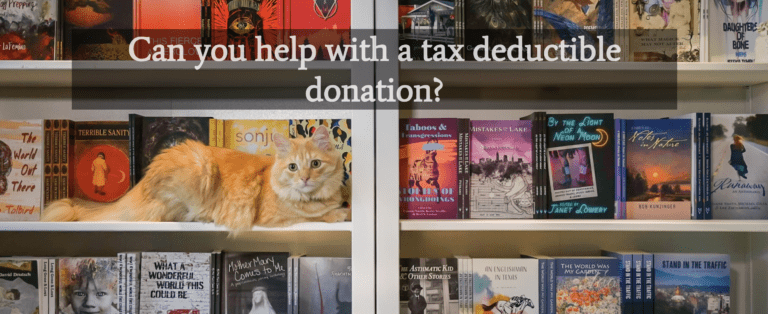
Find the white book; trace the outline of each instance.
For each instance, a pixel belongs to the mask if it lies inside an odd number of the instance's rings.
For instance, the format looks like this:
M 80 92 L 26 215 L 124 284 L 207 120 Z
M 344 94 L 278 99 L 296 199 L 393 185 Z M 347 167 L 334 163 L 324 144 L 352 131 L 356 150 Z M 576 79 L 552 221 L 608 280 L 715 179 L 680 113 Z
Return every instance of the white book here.
M 490 311 L 506 313 L 515 313 L 538 314 L 539 310 L 539 261 L 535 259 L 472 259 L 473 276 L 474 280 L 473 285 L 473 307 L 481 307 L 486 311 Z

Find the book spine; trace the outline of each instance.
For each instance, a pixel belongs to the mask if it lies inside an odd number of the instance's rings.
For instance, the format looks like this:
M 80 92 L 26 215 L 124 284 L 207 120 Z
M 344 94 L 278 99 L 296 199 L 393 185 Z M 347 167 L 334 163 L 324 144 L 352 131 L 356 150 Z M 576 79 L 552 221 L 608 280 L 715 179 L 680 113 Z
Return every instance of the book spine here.
M 549 214 L 549 207 L 548 184 L 548 175 L 547 171 L 548 167 L 547 158 L 547 130 L 546 115 L 543 111 L 540 114 L 540 141 L 541 145 L 540 152 L 540 162 L 541 166 L 540 171 L 541 179 L 542 201 L 544 213 L 544 218 L 551 218 Z
M 463 177 L 464 175 L 463 171 L 464 155 L 464 146 L 463 127 L 463 123 L 464 119 L 458 119 L 457 124 L 458 131 L 457 146 L 457 174 L 456 178 L 458 191 L 457 210 L 457 219 L 464 219 L 464 181 Z
M 463 257 L 456 257 L 458 264 L 458 296 L 459 314 L 466 314 L 466 299 L 465 292 L 466 294 L 465 277 L 465 262 Z
M 633 254 L 633 278 L 634 282 L 633 289 L 634 290 L 633 311 L 634 314 L 639 314 L 643 313 L 643 284 L 644 280 L 643 275 L 643 261 L 642 254 Z
M 217 147 L 224 147 L 225 131 L 225 125 L 224 120 L 217 120 Z
M 75 133 L 74 130 L 74 122 L 67 120 L 62 120 L 61 123 L 62 128 L 61 135 L 61 165 L 60 169 L 61 173 L 60 185 L 61 183 L 60 192 L 63 198 L 71 198 L 73 195 L 73 188 L 72 184 L 75 182 L 70 182 L 70 173 L 72 169 L 71 164 L 73 164 L 72 159 L 74 153 L 73 146 L 72 148 Z
M 50 259 L 42 259 L 42 272 L 41 272 L 43 279 L 43 285 L 41 286 L 42 296 L 40 300 L 40 304 L 39 313 L 49 313 L 50 301 L 50 289 L 49 284 L 50 278 L 48 274 L 49 272 L 49 265 Z
M 704 173 L 704 219 L 709 220 L 713 219 L 711 196 L 712 185 L 711 150 L 711 113 L 704 113 L 704 134 L 703 136 L 705 144 L 704 156 L 705 154 Z
M 37 269 L 36 270 L 39 275 L 38 278 L 38 299 L 39 301 L 38 306 L 38 310 L 41 314 L 44 306 L 47 306 L 47 303 L 45 302 L 47 293 L 45 289 L 43 289 L 47 280 L 46 276 L 42 276 L 44 267 L 43 264 L 46 259 L 40 258 L 35 259 Z
M 137 144 L 136 141 L 136 134 L 135 119 L 136 115 L 130 113 L 129 118 L 129 165 L 130 179 L 131 187 L 135 186 L 136 182 L 136 156 L 135 152 Z
M 118 312 L 121 314 L 125 314 L 125 301 L 126 297 L 125 290 L 125 285 L 126 281 L 125 274 L 125 253 L 118 253 L 117 258 L 118 256 L 118 286 L 117 290 L 118 302 Z
M 464 182 L 465 180 L 464 189 L 464 199 L 465 204 L 464 208 L 465 218 L 469 219 L 471 214 L 471 210 L 470 206 L 471 202 L 471 173 L 470 169 L 471 163 L 470 157 L 471 149 L 471 136 L 470 119 L 464 119 L 464 136 L 465 140 L 464 147 Z
M 703 118 L 702 113 L 696 113 L 696 161 L 697 163 L 695 175 L 696 173 L 696 215 L 695 219 L 703 219 L 703 156 L 702 152 L 703 144 L 702 136 L 703 130 Z
M 294 302 L 299 302 L 293 299 L 293 289 L 298 289 L 298 287 L 293 287 L 293 280 L 287 280 L 287 285 L 288 291 L 287 295 L 288 301 L 287 300 L 288 306 L 288 314 L 294 314 L 293 306 Z M 294 270 L 293 266 L 295 257 L 289 257 L 287 269 L 288 278 L 293 278 L 293 274 Z
M 208 145 L 214 147 L 218 147 L 217 136 L 217 119 L 209 119 L 209 141 Z
M 538 113 L 534 113 L 532 120 L 532 136 L 533 138 L 532 145 L 533 143 L 532 154 L 535 158 L 532 171 L 535 180 L 534 187 L 535 192 L 534 195 L 534 204 L 536 216 L 537 219 L 544 219 L 545 217 L 544 203 L 542 197 L 542 188 L 541 167 L 542 163 L 540 150 L 541 146 L 540 139 L 540 135 L 541 121 Z
M 627 314 L 632 314 L 633 301 L 632 278 L 633 271 L 632 262 L 632 254 L 622 254 L 621 257 L 623 278 L 621 286 L 622 290 L 622 313 Z
M 222 296 L 222 271 L 224 263 L 223 256 L 225 255 L 221 252 L 217 252 L 217 264 L 215 286 L 215 309 L 216 313 L 224 313 L 223 307 Z
M 300 264 L 299 262 L 301 257 L 296 257 L 294 260 L 293 286 L 298 288 L 294 289 L 293 296 L 294 300 L 296 300 L 296 302 L 294 302 L 293 309 L 294 313 L 299 313 L 299 296 L 300 298 L 298 286 L 299 288 L 299 278 Z
M 653 254 L 643 254 L 644 272 L 644 290 L 643 294 L 644 296 L 644 302 L 643 304 L 644 314 L 654 314 L 653 301 L 654 296 L 653 277 Z
M 621 208 L 620 204 L 621 192 L 621 178 L 620 174 L 621 164 L 621 135 L 620 137 L 621 129 L 620 127 L 621 123 L 621 119 L 615 119 L 614 121 L 615 135 L 614 133 L 615 141 L 615 175 L 614 179 L 615 187 L 615 210 L 614 219 L 624 219 L 621 215 Z
M 44 120 L 44 178 L 44 205 L 49 204 L 52 200 L 52 193 L 51 186 L 52 182 L 51 178 L 52 172 L 51 174 L 52 168 L 51 166 L 52 160 L 51 156 L 52 152 L 52 144 L 53 120 Z
M 547 281 L 547 267 L 548 261 L 545 259 L 538 259 L 539 263 L 539 313 L 547 313 L 547 292 L 548 288 Z
M 209 300 L 209 314 L 215 314 L 215 282 L 216 270 L 218 266 L 217 263 L 216 252 L 212 252 L 210 255 L 210 265 L 209 276 L 210 280 L 209 285 L 210 289 Z
M 556 266 L 555 264 L 556 260 L 550 257 L 548 265 L 548 297 L 547 295 L 548 303 L 547 308 L 548 314 L 557 314 L 557 310 L 556 299 L 557 288 L 555 280 L 555 276 Z
M 52 194 L 51 196 L 52 200 L 57 200 L 63 198 L 60 192 L 60 181 L 61 177 L 60 170 L 60 164 L 61 150 L 60 146 L 61 142 L 61 120 L 54 120 L 52 141 L 52 145 L 53 149 L 51 162 L 53 167 L 52 174 Z
M 56 311 L 56 306 L 58 299 L 58 293 L 57 295 L 58 288 L 57 261 L 54 257 L 49 260 L 49 302 L 48 311 L 52 314 L 56 314 L 57 310 Z

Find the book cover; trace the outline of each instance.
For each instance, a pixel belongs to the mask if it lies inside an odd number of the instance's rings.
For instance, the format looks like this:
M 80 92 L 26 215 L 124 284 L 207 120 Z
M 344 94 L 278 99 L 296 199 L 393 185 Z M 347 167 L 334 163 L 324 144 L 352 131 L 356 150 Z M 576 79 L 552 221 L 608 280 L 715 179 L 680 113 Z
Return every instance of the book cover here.
M 64 49 L 63 54 L 65 60 L 132 60 L 129 51 L 129 45 L 133 37 L 133 1 L 97 1 L 75 0 L 61 0 L 61 6 L 64 32 L 63 43 Z
M 0 221 L 39 221 L 44 192 L 43 178 L 44 144 L 43 120 L 1 120 L 0 125 Z
M 211 314 L 210 293 L 210 287 L 211 253 L 181 253 L 159 252 L 143 252 L 141 257 L 139 293 L 139 313 L 143 314 L 170 313 Z
M 691 219 L 691 182 L 692 178 L 691 169 L 691 152 L 693 148 L 691 133 L 691 121 L 682 119 L 659 119 L 655 120 L 626 120 L 627 184 L 627 219 Z
M 166 47 L 170 45 L 182 45 L 182 51 L 167 49 L 163 57 L 171 59 L 181 59 L 182 53 L 185 60 L 200 60 L 194 45 L 201 44 L 202 19 L 201 0 L 178 0 L 174 1 L 156 0 L 133 0 L 134 4 L 133 24 L 135 29 L 134 36 L 150 37 L 153 42 L 137 41 L 134 50 L 138 58 L 145 58 L 154 54 L 153 47 L 158 44 Z
M 461 30 L 464 34 L 460 34 L 466 49 L 465 56 L 467 60 L 476 60 L 476 53 L 479 58 L 488 57 L 493 46 L 500 45 L 507 47 L 513 45 L 522 45 L 521 49 L 515 48 L 511 50 L 515 59 L 525 55 L 524 47 L 533 43 L 533 8 L 532 1 L 527 0 L 513 1 L 481 0 L 465 0 L 463 7 L 463 24 Z M 488 42 L 484 40 L 483 36 L 488 36 Z M 521 40 L 517 40 L 517 36 L 521 36 Z M 482 49 L 477 49 L 482 46 Z
M 59 258 L 58 263 L 58 288 L 59 300 L 57 314 L 73 314 L 97 311 L 101 313 L 115 314 L 119 313 L 117 308 L 118 304 L 117 290 L 119 269 L 116 257 L 110 258 Z M 96 299 L 100 301 L 96 304 L 87 301 Z
M 458 259 L 454 258 L 400 258 L 400 314 L 440 313 L 458 313 L 459 307 Z
M 471 121 L 471 149 L 470 153 L 471 169 L 470 218 L 533 218 L 534 198 L 533 200 L 532 151 L 531 121 L 523 120 Z
M 400 218 L 405 219 L 458 219 L 458 165 L 457 148 L 458 138 L 457 119 L 401 119 L 399 136 L 400 200 Z
M 223 271 L 223 303 L 222 310 L 224 314 L 257 313 L 270 313 L 283 314 L 288 312 L 288 286 L 289 274 L 287 273 L 289 253 L 232 253 L 226 252 L 224 256 Z
M 422 44 L 426 41 L 431 45 L 454 45 L 456 41 L 458 29 L 457 12 L 456 1 L 429 0 L 399 0 L 398 11 L 398 19 L 399 37 L 400 45 L 406 45 L 410 46 L 412 57 L 416 60 L 424 60 L 425 57 Z M 428 57 L 432 58 L 438 51 L 434 49 L 428 51 Z M 443 50 L 451 51 L 446 46 Z
M 10 260 L 0 260 L 0 314 L 35 314 L 42 310 L 43 306 L 42 302 L 48 302 L 48 299 L 41 299 L 41 289 L 44 288 L 40 285 L 41 275 L 38 260 L 8 259 Z
M 56 48 L 59 30 L 58 0 L 28 0 L 26 1 L 0 1 L 0 25 L 5 26 L 0 28 L 0 60 L 54 60 L 58 52 Z
M 74 181 L 74 197 L 97 202 L 111 202 L 116 200 L 126 193 L 130 187 L 129 138 L 129 127 L 128 122 L 110 121 L 75 122 L 74 151 L 71 167 L 74 171 L 74 176 L 71 177 Z
M 615 210 L 614 203 L 614 180 L 615 144 L 611 137 L 614 133 L 613 114 L 560 114 L 556 115 L 547 115 L 547 145 L 549 192 L 547 197 L 549 202 L 548 218 L 592 218 L 613 219 Z
M 713 219 L 768 219 L 768 198 L 766 198 L 766 187 L 768 183 L 768 115 L 738 115 L 712 114 L 711 119 L 711 148 L 712 189 L 711 199 Z
M 140 142 L 136 136 L 130 145 L 135 145 L 134 152 L 138 165 L 137 170 L 139 177 L 135 179 L 137 183 L 143 176 L 147 166 L 151 163 L 152 159 L 163 150 L 167 148 L 173 147 L 187 140 L 194 140 L 205 144 L 209 144 L 209 117 L 143 117 L 139 115 L 134 115 L 132 128 L 141 128 L 133 131 L 136 132 L 141 132 Z
M 558 257 L 555 264 L 556 268 L 556 313 L 560 314 L 571 313 L 596 313 L 617 314 L 621 313 L 621 292 L 620 285 L 621 279 L 618 259 L 608 257 Z
M 633 252 L 628 252 L 602 251 L 602 256 L 609 256 L 617 259 L 619 263 L 620 276 L 621 276 L 619 285 L 621 293 L 621 313 L 633 313 L 634 301 L 634 287 L 633 283 L 635 272 L 634 274 L 633 261 Z
M 513 313 L 526 314 L 543 313 L 540 306 L 540 297 L 539 289 L 542 284 L 539 279 L 539 267 L 540 261 L 536 259 L 487 259 L 481 258 L 472 260 L 472 313 L 483 313 L 489 311 L 504 313 Z
M 317 51 L 316 60 L 331 60 L 327 45 L 333 45 L 332 51 L 341 51 L 343 45 L 351 43 L 350 35 L 351 19 L 351 0 L 335 0 L 331 1 L 317 0 L 310 1 L 300 0 L 285 0 L 287 7 L 286 11 L 289 21 L 290 36 L 296 36 L 296 44 L 313 45 Z M 347 50 L 347 60 L 350 59 L 349 50 Z
M 653 311 L 658 314 L 684 313 L 688 314 L 711 313 L 730 313 L 730 256 L 723 254 L 701 254 L 666 253 L 662 254 L 654 254 L 655 297 Z
M 596 50 L 600 48 L 598 36 L 602 36 L 604 50 L 614 43 L 614 1 L 593 1 L 543 0 L 540 2 L 541 8 L 534 9 L 533 16 L 540 21 L 538 28 L 542 47 L 549 45 L 559 45 L 562 40 L 568 45 L 572 43 L 571 39 L 579 36 L 585 36 L 584 43 L 592 45 Z M 571 60 L 597 60 L 598 54 L 591 54 L 582 56 L 580 50 L 576 49 L 576 55 L 571 55 L 571 49 L 566 49 L 565 56 Z M 561 58 L 559 49 L 549 51 L 549 57 Z
M 698 0 L 660 0 L 658 1 L 650 1 L 629 5 L 629 13 L 630 45 L 629 49 L 630 61 L 655 62 L 700 62 L 700 13 Z
M 351 259 L 347 258 L 305 257 L 300 257 L 299 262 L 299 284 L 297 288 L 299 293 L 299 313 L 320 314 L 325 313 L 352 314 Z
M 710 62 L 747 63 L 755 62 L 762 63 L 768 63 L 768 4 L 757 0 L 748 0 L 741 2 L 735 2 L 720 0 L 716 0 L 708 4 L 707 16 L 709 20 L 708 37 Z
M 277 45 L 283 43 L 284 31 L 284 0 L 212 0 L 211 25 L 211 45 L 244 45 L 243 55 L 238 49 L 236 56 L 248 60 L 257 60 L 257 45 Z M 261 41 L 257 43 L 257 36 L 261 36 Z M 262 58 L 267 59 L 266 54 Z
M 289 120 L 214 120 L 218 123 L 216 127 L 219 135 L 223 135 L 223 138 L 217 140 L 223 147 L 253 154 L 276 156 L 276 150 L 272 137 L 274 133 L 279 133 L 289 138 Z

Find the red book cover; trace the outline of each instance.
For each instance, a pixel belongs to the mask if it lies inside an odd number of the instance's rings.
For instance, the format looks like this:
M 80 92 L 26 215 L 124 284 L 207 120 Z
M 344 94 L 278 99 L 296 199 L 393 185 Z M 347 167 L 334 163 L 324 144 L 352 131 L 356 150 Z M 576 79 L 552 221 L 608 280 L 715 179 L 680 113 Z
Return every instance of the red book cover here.
M 284 17 L 283 0 L 213 0 L 212 7 L 212 24 L 211 45 L 244 45 L 246 60 L 256 60 L 256 36 L 261 36 L 263 45 L 275 45 L 283 43 Z M 240 57 L 239 49 L 235 56 Z
M 95 121 L 91 122 L 77 122 L 75 126 L 74 147 L 74 157 L 71 162 L 74 171 L 69 178 L 74 181 L 74 197 L 97 202 L 111 202 L 116 200 L 126 193 L 130 187 L 130 168 L 128 155 L 129 149 L 129 127 L 128 122 L 105 121 Z
M 290 1 L 290 7 L 287 11 L 290 15 L 290 23 L 291 35 L 296 36 L 296 40 L 297 44 L 312 44 L 317 50 L 317 55 L 316 60 L 329 60 L 328 50 L 325 45 L 331 45 L 350 44 L 351 10 L 351 0 L 286 0 L 286 2 Z
M 59 26 L 57 0 L 28 0 L 26 1 L 0 1 L 0 60 L 53 60 L 57 52 L 55 48 Z
M 399 159 L 400 175 L 399 179 L 400 197 L 400 213 L 401 219 L 458 219 L 458 165 L 457 152 L 458 130 L 457 119 L 401 119 L 400 124 L 400 137 Z
M 132 1 L 98 1 L 76 0 L 61 0 L 61 6 L 64 31 L 63 42 L 65 60 L 132 60 L 129 53 L 129 44 L 133 38 L 133 27 L 132 23 L 135 9 Z
M 185 60 L 199 60 L 194 45 L 201 43 L 201 2 L 197 0 L 179 0 L 175 1 L 159 0 L 134 0 L 134 25 L 136 37 L 143 36 L 150 37 L 152 42 L 138 41 L 136 50 L 138 57 L 142 58 L 149 55 L 155 45 L 159 44 L 164 46 L 171 45 L 183 45 Z M 174 52 L 174 58 L 179 59 L 178 53 Z M 166 57 L 171 56 L 166 49 Z

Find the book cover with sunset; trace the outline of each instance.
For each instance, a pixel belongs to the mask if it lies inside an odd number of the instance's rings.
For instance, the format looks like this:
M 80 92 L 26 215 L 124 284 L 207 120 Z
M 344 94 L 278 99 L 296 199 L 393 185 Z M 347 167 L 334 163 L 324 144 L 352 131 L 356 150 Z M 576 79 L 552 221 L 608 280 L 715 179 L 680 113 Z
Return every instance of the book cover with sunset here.
M 402 219 L 458 219 L 458 163 L 457 154 L 458 128 L 458 119 L 401 119 L 399 128 L 400 206 L 400 215 Z
M 91 121 L 89 122 L 76 122 L 75 127 L 73 157 L 70 168 L 74 169 L 73 183 L 74 197 L 97 202 L 111 202 L 116 200 L 126 193 L 130 187 L 129 136 L 129 122 L 115 121 Z
M 692 207 L 691 200 L 691 162 L 692 139 L 691 130 L 691 121 L 682 119 L 663 119 L 659 120 L 626 120 L 626 157 L 627 215 L 628 219 L 690 219 Z
M 471 121 L 470 173 L 471 177 L 470 208 L 470 218 L 533 218 L 532 169 L 531 161 L 532 143 L 532 137 L 531 132 L 532 122 L 528 120 L 489 120 L 485 121 Z

